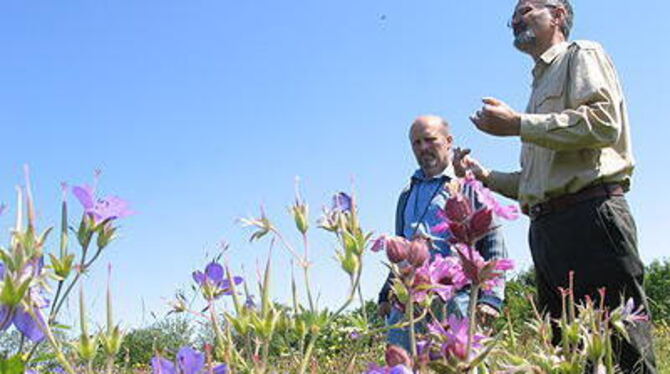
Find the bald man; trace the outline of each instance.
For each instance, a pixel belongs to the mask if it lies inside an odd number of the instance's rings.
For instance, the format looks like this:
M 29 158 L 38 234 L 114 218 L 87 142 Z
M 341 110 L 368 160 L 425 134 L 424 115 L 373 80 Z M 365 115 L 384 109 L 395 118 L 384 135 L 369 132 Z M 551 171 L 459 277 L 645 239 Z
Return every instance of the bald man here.
M 440 234 L 432 233 L 430 228 L 441 222 L 438 211 L 444 207 L 450 193 L 443 187 L 455 176 L 451 164 L 451 152 L 453 141 L 449 125 L 445 120 L 437 116 L 425 115 L 417 118 L 410 127 L 410 142 L 419 167 L 411 177 L 409 186 L 400 194 L 396 214 L 396 235 L 410 239 L 419 236 L 433 237 L 431 255 L 441 254 L 445 256 L 452 254 L 447 232 Z M 478 303 L 478 313 L 489 321 L 499 315 L 504 295 L 504 286 L 500 286 L 489 293 L 480 293 Z M 486 260 L 503 257 L 506 253 L 500 231 L 496 230 L 478 242 L 476 248 Z M 379 315 L 387 318 L 387 324 L 395 324 L 403 318 L 403 312 L 392 306 L 389 297 L 391 282 L 391 273 L 387 279 L 379 295 Z M 447 304 L 447 312 L 462 317 L 466 316 L 470 294 L 468 289 L 463 289 Z M 407 329 L 394 329 L 388 333 L 388 343 L 398 345 L 410 351 L 409 334 Z M 479 209 L 480 203 L 475 201 L 475 207 Z

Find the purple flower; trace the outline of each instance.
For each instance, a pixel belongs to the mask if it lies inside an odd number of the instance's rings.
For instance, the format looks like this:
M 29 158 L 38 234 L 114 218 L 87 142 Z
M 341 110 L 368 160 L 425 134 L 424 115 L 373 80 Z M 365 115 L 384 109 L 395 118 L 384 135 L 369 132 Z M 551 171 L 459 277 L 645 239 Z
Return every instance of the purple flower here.
M 385 367 L 379 366 L 373 363 L 370 363 L 367 370 L 363 374 L 413 374 L 412 370 L 406 366 L 402 364 L 391 367 Z
M 386 243 L 389 237 L 385 234 L 382 234 L 374 240 L 372 245 L 371 247 L 371 251 L 376 252 L 383 251 L 386 247 Z
M 371 363 L 368 365 L 368 369 L 363 373 L 366 374 L 385 374 L 387 373 L 387 369 L 384 367 L 379 366 L 373 363 Z
M 0 203 L 0 215 L 2 215 L 6 209 L 6 204 L 2 203 Z
M 29 298 L 23 300 L 28 301 L 15 305 L 4 305 L 0 304 L 0 332 L 8 328 L 13 324 L 25 337 L 34 342 L 41 342 L 45 337 L 44 331 L 47 327 L 43 316 L 40 310 L 49 306 L 49 301 L 44 296 L 44 289 L 39 286 L 32 286 L 27 290 Z M 32 277 L 36 277 L 40 276 L 44 265 L 43 258 L 39 257 L 27 262 L 19 273 L 18 282 L 22 283 Z M 0 262 L 0 278 L 4 278 L 7 272 L 4 264 Z
M 152 374 L 202 374 L 207 373 L 207 369 L 205 367 L 205 359 L 204 354 L 195 350 L 188 346 L 184 346 L 177 352 L 177 362 L 176 364 L 165 358 L 158 356 L 151 358 Z M 221 364 L 211 369 L 214 374 L 229 374 L 229 369 L 227 364 Z
M 204 354 L 196 351 L 190 347 L 186 346 L 180 349 L 177 355 L 177 361 L 180 368 L 183 374 L 196 374 L 204 367 L 205 363 L 205 359 Z
M 230 372 L 227 364 L 220 364 L 212 369 L 213 373 L 216 374 L 227 374 Z
M 84 185 L 82 186 L 75 186 L 72 188 L 72 192 L 82 205 L 86 214 L 91 215 L 96 223 L 125 217 L 135 213 L 129 208 L 129 203 L 117 196 L 110 196 L 96 199 L 94 188 L 88 185 Z
M 351 212 L 353 207 L 353 201 L 352 197 L 347 194 L 343 192 L 338 192 L 333 196 L 332 207 L 332 211 L 347 212 Z
M 26 310 L 19 306 L 14 317 L 14 325 L 21 333 L 33 342 L 41 342 L 45 337 L 44 331 L 47 327 L 41 312 L 36 307 L 32 311 L 35 316 L 35 318 Z
M 224 268 L 218 263 L 212 262 L 207 265 L 204 272 L 198 271 L 193 272 L 193 279 L 203 288 L 213 288 L 214 296 L 216 298 L 222 295 L 231 295 L 233 291 L 232 290 L 231 284 L 228 278 L 224 276 Z M 243 282 L 243 278 L 238 276 L 231 277 L 235 286 Z
M 162 357 L 156 356 L 151 359 L 151 365 L 153 370 L 153 374 L 178 374 L 175 365 L 170 361 Z
M 406 366 L 404 365 L 397 365 L 389 369 L 388 374 L 411 374 L 414 372 Z

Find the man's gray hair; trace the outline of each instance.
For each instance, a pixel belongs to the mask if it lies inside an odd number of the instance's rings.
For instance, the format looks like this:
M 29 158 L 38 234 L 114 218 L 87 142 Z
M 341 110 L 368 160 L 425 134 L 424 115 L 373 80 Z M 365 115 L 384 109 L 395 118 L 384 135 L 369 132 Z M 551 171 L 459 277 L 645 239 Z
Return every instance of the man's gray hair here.
M 573 25 L 574 14 L 572 6 L 569 0 L 545 0 L 545 4 L 550 6 L 559 7 L 559 6 L 564 8 L 566 12 L 565 21 L 561 27 L 561 30 L 567 40 L 569 38 L 570 32 Z

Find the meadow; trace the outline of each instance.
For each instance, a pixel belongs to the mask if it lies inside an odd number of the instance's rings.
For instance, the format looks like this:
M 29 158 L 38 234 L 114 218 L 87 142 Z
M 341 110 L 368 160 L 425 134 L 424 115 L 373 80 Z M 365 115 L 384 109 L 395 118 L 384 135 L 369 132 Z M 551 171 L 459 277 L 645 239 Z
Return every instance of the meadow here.
M 670 369 L 670 261 L 656 261 L 647 266 L 646 284 L 652 313 L 624 298 L 620 306 L 609 311 L 601 302 L 605 289 L 586 300 L 575 300 L 570 288 L 563 290 L 564 314 L 554 321 L 535 308 L 532 270 L 519 272 L 515 278 L 505 280 L 505 273 L 515 269 L 511 259 L 485 259 L 474 249 L 477 242 L 495 228 L 496 219 L 513 220 L 519 215 L 515 206 L 503 206 L 477 181 L 469 177 L 449 183 L 450 197 L 443 210 L 444 222 L 434 230 L 450 230 L 453 252 L 450 256 L 430 254 L 430 238 L 418 237 L 411 240 L 389 235 L 374 235 L 360 220 L 356 197 L 344 192 L 334 194 L 330 207 L 317 219 L 311 218 L 308 205 L 298 194 L 289 211 L 296 231 L 292 235 L 282 234 L 264 212 L 241 221 L 251 241 L 267 241 L 293 259 L 298 271 L 292 276 L 292 299 L 279 302 L 272 295 L 273 256 L 267 255 L 258 283 L 235 274 L 224 256 L 218 255 L 192 272 L 193 293 L 181 292 L 171 302 L 171 315 L 142 328 L 123 328 L 114 321 L 113 296 L 107 288 L 105 325 L 99 328 L 89 327 L 86 296 L 81 287 L 82 275 L 98 265 L 118 235 L 118 223 L 135 212 L 121 197 L 99 195 L 97 177 L 91 185 L 62 186 L 61 221 L 52 227 L 37 228 L 29 174 L 27 168 L 25 187 L 17 189 L 16 222 L 5 247 L 0 248 L 0 373 L 14 374 L 33 373 L 155 373 L 159 374 L 234 373 L 567 373 L 617 373 L 612 336 L 626 337 L 630 326 L 641 323 L 653 324 L 659 373 L 668 373 Z M 319 307 L 311 291 L 309 234 L 315 229 L 328 231 L 338 245 L 334 254 L 341 271 L 348 277 L 347 295 L 335 309 Z M 394 306 L 405 314 L 399 322 L 388 327 L 377 314 L 376 302 L 364 299 L 360 286 L 364 254 L 371 252 L 385 261 L 394 276 L 391 294 Z M 506 302 L 499 319 L 484 322 L 476 309 L 477 297 L 506 282 Z M 443 304 L 465 288 L 471 292 L 466 316 L 447 315 Z M 385 335 L 390 328 L 408 329 L 410 349 L 387 345 Z M 62 325 L 62 307 L 70 297 L 78 300 L 79 323 L 73 326 Z M 473 189 L 484 206 L 476 210 L 463 192 L 466 185 Z M 560 326 L 560 345 L 552 344 L 552 323 Z M 72 196 L 77 202 L 73 210 L 69 203 Z M 306 295 L 298 295 L 299 282 Z M 108 284 L 114 280 L 108 267 Z M 291 244 L 296 237 L 301 246 Z

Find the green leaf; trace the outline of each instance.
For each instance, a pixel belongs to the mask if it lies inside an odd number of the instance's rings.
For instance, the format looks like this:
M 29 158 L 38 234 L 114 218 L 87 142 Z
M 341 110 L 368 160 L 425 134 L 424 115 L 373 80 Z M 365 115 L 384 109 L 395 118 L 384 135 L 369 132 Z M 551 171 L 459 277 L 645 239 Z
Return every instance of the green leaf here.
M 23 374 L 25 370 L 25 364 L 19 355 L 16 355 L 8 359 L 0 360 L 0 373 L 7 374 Z

